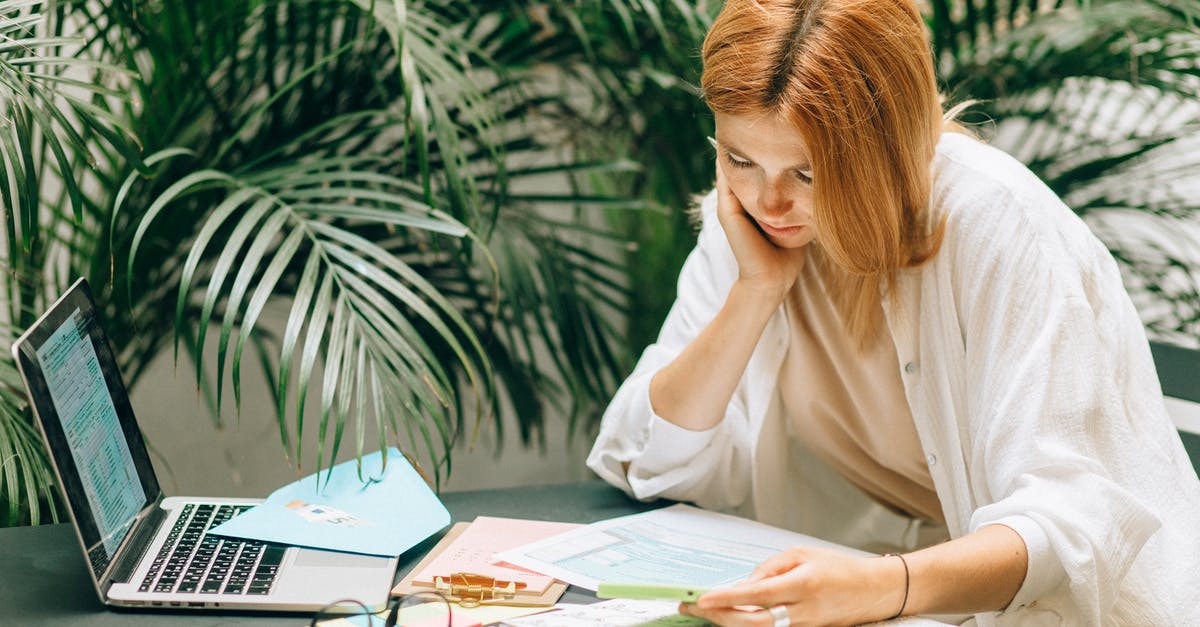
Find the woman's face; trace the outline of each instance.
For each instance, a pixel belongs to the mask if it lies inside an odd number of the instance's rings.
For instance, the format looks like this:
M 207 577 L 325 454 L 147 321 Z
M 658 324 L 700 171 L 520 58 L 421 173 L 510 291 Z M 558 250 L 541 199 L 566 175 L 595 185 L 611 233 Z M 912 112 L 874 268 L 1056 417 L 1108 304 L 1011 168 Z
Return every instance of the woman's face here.
M 781 248 L 796 248 L 810 243 L 816 235 L 812 214 L 812 168 L 807 150 L 799 132 L 784 120 L 774 115 L 735 116 L 716 113 L 715 120 L 718 157 L 730 189 L 769 240 Z

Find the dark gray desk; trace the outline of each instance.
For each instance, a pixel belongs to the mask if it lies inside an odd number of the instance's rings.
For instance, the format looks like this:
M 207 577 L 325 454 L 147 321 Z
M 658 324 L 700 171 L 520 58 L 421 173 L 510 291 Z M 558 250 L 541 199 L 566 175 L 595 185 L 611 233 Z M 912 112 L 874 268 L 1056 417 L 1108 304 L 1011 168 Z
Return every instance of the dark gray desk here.
M 271 625 L 304 625 L 308 620 L 305 616 L 280 614 L 176 613 L 165 611 L 116 611 L 108 609 L 98 601 L 73 531 L 67 524 L 0 529 L 0 626 L 87 626 L 228 625 L 266 626 Z M 444 494 L 442 498 L 454 521 L 470 521 L 478 515 L 486 515 L 586 523 L 647 510 L 662 505 L 637 503 L 606 483 L 595 482 Z M 400 556 L 399 576 L 405 574 L 441 537 L 437 535 Z M 589 591 L 570 588 L 563 601 L 578 602 L 595 599 Z

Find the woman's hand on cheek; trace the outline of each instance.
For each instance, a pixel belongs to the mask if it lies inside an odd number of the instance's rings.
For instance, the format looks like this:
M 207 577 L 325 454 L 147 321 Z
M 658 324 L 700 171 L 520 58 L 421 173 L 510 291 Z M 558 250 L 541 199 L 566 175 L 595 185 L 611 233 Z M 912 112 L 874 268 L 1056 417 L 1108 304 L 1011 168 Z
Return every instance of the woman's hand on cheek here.
M 747 580 L 732 587 L 716 589 L 705 594 L 694 604 L 681 604 L 680 613 L 701 618 L 723 626 L 773 627 L 783 610 L 775 610 L 774 616 L 769 608 L 784 607 L 790 625 L 851 625 L 887 619 L 899 609 L 904 591 L 904 577 L 901 563 L 895 559 L 853 557 L 835 550 L 797 547 L 772 557 L 759 566 Z
M 754 220 L 746 211 L 728 184 L 723 165 L 718 159 L 716 166 L 718 207 L 717 214 L 737 261 L 739 268 L 739 281 L 756 291 L 780 302 L 795 282 L 805 260 L 804 247 L 792 248 L 782 248 L 772 243 L 760 230 Z

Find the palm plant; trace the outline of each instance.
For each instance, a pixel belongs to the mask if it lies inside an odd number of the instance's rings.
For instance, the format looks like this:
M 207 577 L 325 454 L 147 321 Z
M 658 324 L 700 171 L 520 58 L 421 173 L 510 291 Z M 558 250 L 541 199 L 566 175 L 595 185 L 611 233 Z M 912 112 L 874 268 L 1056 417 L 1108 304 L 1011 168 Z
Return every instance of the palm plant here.
M 85 40 L 63 35 L 67 12 L 51 7 L 44 13 L 38 11 L 40 2 L 0 1 L 0 199 L 3 203 L 3 312 L 0 316 L 0 335 L 8 345 L 66 281 L 63 251 L 77 247 L 81 252 L 95 244 L 95 233 L 63 226 L 83 221 L 96 207 L 83 189 L 99 184 L 111 159 L 122 159 L 132 168 L 143 167 L 129 129 L 104 103 L 122 101 L 121 86 L 129 83 L 129 73 L 122 68 L 75 56 Z M 28 409 L 14 363 L 6 352 L 0 360 L 0 526 L 27 519 L 36 525 L 46 504 L 52 521 L 57 519 L 52 474 Z
M 27 152 L 1 151 L 5 188 L 7 329 L 22 329 L 76 275 L 87 275 L 97 292 L 125 379 L 134 386 L 156 354 L 183 349 L 215 411 L 224 395 L 240 398 L 240 367 L 247 350 L 269 373 L 283 448 L 299 473 L 328 465 L 349 431 L 356 450 L 398 442 L 421 450 L 440 476 L 449 471 L 449 447 L 483 418 L 512 407 L 524 443 L 541 443 L 547 412 L 592 418 L 630 361 L 619 324 L 626 305 L 621 242 L 604 219 L 603 210 L 637 207 L 626 195 L 599 192 L 592 182 L 635 169 L 627 161 L 591 159 L 576 138 L 618 123 L 611 85 L 643 71 L 637 63 L 598 78 L 585 67 L 613 51 L 610 34 L 652 47 L 677 22 L 697 24 L 697 13 L 682 3 L 667 11 L 641 0 L 527 6 L 512 2 L 320 0 L 44 4 L 35 0 L 0 2 L 0 21 L 13 45 L 0 44 L 0 115 L 34 106 L 80 112 L 53 128 L 17 125 L 14 133 L 25 143 L 41 134 L 63 147 L 31 158 L 40 179 L 12 167 Z M 51 481 L 8 358 L 0 358 L 3 393 L 0 402 L 0 523 L 56 516 Z M 70 32 L 76 48 L 61 56 L 84 94 L 49 87 L 40 101 L 13 87 L 38 77 L 8 60 Z M 310 395 L 321 404 L 315 459 L 298 446 Z M 283 329 L 264 329 L 259 318 L 272 304 L 289 312 Z

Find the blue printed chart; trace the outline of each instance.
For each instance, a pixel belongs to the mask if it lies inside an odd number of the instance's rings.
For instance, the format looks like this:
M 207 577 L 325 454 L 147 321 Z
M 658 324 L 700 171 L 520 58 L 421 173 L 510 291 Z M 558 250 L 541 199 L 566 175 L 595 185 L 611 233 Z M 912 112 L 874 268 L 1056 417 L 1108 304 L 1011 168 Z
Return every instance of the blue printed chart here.
M 859 551 L 812 537 L 745 519 L 680 504 L 657 510 L 603 521 L 560 534 L 548 539 L 498 554 L 497 558 L 594 591 L 600 581 L 683 585 L 707 587 L 733 583 L 744 578 L 763 560 L 791 546 L 810 546 L 837 549 L 852 554 L 867 555 Z

